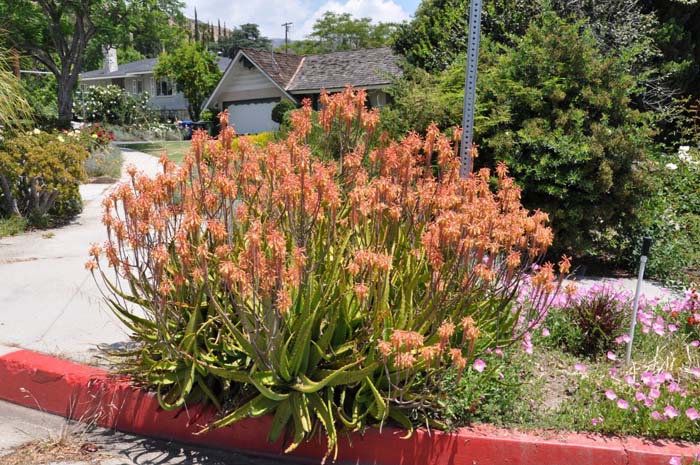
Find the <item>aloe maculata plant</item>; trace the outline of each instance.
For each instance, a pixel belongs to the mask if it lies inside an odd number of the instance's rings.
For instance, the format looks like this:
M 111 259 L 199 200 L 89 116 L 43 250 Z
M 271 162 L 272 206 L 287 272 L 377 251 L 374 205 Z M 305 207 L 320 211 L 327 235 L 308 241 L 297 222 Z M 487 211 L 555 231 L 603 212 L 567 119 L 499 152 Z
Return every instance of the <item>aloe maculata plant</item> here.
M 284 436 L 289 452 L 319 429 L 327 434 L 329 455 L 337 450 L 338 428 L 356 430 L 391 420 L 411 430 L 413 422 L 439 417 L 443 374 L 485 368 L 477 358 L 485 349 L 506 346 L 536 324 L 558 285 L 551 264 L 537 268 L 527 305 L 512 304 L 523 274 L 553 241 L 545 214 L 522 209 L 519 190 L 502 164 L 497 169 L 497 191 L 491 192 L 489 170 L 483 170 L 468 179 L 460 179 L 454 141 L 432 127 L 424 139 L 413 133 L 398 142 L 375 136 L 379 114 L 364 109 L 365 92 L 348 89 L 339 95 L 322 95 L 323 110 L 315 114 L 308 104 L 291 114 L 292 129 L 285 139 L 259 149 L 244 139 L 232 147 L 234 132 L 223 113 L 220 137 L 209 140 L 202 131 L 194 135 L 191 150 L 179 167 L 163 157 L 163 172 L 151 178 L 130 169 L 132 181 L 117 188 L 104 202 L 108 242 L 93 248 L 87 265 L 101 282 L 111 307 L 132 332 L 140 347 L 125 359 L 130 372 L 156 389 L 163 409 L 178 409 L 189 403 L 205 401 L 216 405 L 222 414 L 205 429 L 223 427 L 250 416 L 274 415 L 269 440 Z

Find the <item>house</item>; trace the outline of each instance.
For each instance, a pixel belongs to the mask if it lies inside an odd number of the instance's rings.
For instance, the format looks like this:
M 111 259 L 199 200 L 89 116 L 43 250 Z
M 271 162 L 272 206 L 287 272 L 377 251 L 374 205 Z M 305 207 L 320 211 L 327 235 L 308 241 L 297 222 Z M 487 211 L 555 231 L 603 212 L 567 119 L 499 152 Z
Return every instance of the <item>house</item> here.
M 264 132 L 277 129 L 277 124 L 271 120 L 272 108 L 283 99 L 299 104 L 305 98 L 311 99 L 313 107 L 318 109 L 318 98 L 322 90 L 333 92 L 343 90 L 347 85 L 368 90 L 368 105 L 380 107 L 386 104 L 388 97 L 385 90 L 393 78 L 401 75 L 397 57 L 389 47 L 356 50 L 313 55 L 299 55 L 276 53 L 269 51 L 250 49 L 239 49 L 205 106 L 215 112 L 228 109 L 230 113 L 230 122 L 239 134 Z
M 150 98 L 149 103 L 152 109 L 160 111 L 162 118 L 185 119 L 189 117 L 187 109 L 187 101 L 182 93 L 177 91 L 177 87 L 171 79 L 156 79 L 154 75 L 153 70 L 158 60 L 157 58 L 146 59 L 120 65 L 117 63 L 116 49 L 107 49 L 105 53 L 104 65 L 102 69 L 83 73 L 80 74 L 80 87 L 83 91 L 87 86 L 97 86 L 116 85 L 126 90 L 132 95 L 137 96 L 147 92 Z M 225 57 L 218 57 L 218 65 L 220 70 L 224 72 L 232 60 Z

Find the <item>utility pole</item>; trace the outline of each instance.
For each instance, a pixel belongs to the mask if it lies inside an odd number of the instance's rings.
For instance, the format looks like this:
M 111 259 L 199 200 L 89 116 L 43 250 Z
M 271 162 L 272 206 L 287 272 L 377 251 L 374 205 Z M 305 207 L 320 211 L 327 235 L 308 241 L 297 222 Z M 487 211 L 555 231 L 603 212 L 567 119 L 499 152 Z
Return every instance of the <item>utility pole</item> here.
M 286 22 L 281 26 L 285 28 L 285 54 L 288 53 L 288 35 L 290 28 L 291 27 L 293 23 L 289 22 Z
M 462 136 L 460 150 L 460 158 L 461 162 L 460 173 L 460 177 L 465 178 L 471 174 L 472 170 L 473 140 L 474 117 L 476 96 L 477 70 L 479 51 L 481 20 L 482 0 L 471 0 L 470 10 L 468 44 L 464 100 L 462 127 Z

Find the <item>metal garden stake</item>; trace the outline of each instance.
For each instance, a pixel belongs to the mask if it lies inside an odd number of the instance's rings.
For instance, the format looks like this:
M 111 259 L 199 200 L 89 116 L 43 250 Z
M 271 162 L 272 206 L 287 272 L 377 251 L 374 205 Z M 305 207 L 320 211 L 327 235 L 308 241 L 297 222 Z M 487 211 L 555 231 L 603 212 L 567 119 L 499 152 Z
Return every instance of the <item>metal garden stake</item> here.
M 636 323 L 639 299 L 645 268 L 647 261 L 652 241 L 650 237 L 644 237 L 643 240 L 642 250 L 639 269 L 633 306 L 631 323 L 630 327 L 629 340 L 627 344 L 626 357 L 626 363 L 630 364 L 632 347 Z
M 481 20 L 482 0 L 471 0 L 470 10 L 467 61 L 462 126 L 462 134 L 460 152 L 461 165 L 460 172 L 460 177 L 465 178 L 472 172 L 471 160 L 473 139 L 474 118 L 476 91 L 478 57 L 479 51 Z

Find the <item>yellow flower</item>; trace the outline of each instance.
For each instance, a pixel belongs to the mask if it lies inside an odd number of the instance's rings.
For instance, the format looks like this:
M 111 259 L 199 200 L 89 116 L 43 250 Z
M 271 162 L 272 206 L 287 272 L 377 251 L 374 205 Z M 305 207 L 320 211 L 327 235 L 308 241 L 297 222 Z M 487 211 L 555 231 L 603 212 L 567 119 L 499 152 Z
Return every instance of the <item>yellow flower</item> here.
M 41 132 L 41 130 L 37 128 L 35 128 L 32 132 L 34 133 L 32 134 L 39 135 Z

